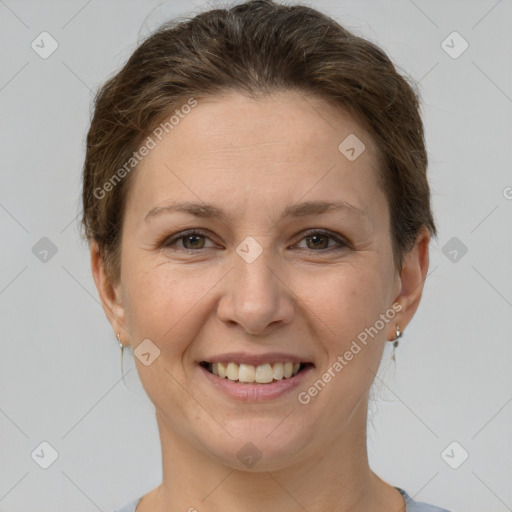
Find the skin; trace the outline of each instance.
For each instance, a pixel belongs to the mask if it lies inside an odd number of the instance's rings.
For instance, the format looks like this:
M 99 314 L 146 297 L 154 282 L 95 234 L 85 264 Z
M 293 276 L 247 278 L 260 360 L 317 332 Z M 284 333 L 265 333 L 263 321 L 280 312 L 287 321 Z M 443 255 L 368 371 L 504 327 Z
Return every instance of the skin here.
M 347 511 L 403 512 L 406 506 L 399 492 L 372 472 L 367 462 L 366 435 L 368 397 L 387 340 L 394 340 L 396 324 L 403 332 L 418 307 L 428 267 L 429 232 L 422 230 L 399 272 L 393 259 L 388 203 L 376 177 L 378 155 L 373 140 L 351 116 L 319 100 L 289 91 L 255 100 L 233 92 L 201 101 L 142 161 L 129 191 L 122 235 L 121 275 L 117 284 L 108 279 L 97 246 L 91 245 L 92 271 L 107 317 L 123 343 L 135 349 L 142 340 L 150 339 L 162 352 L 148 367 L 135 358 L 141 382 L 155 407 L 162 448 L 163 483 L 143 497 L 136 511 L 192 510 L 209 511 Z M 350 346 L 354 338 L 398 302 L 403 308 L 306 406 L 298 402 L 296 390 L 268 402 L 240 403 L 216 390 L 202 375 L 197 363 L 214 354 L 236 351 L 255 353 L 282 351 L 302 356 L 316 365 L 298 392 L 310 387 Z M 165 212 L 143 220 L 149 210 L 176 200 L 216 204 L 230 219 L 202 218 L 180 212 Z M 293 218 L 280 218 L 287 204 L 320 200 L 345 201 L 363 213 L 347 208 Z M 350 161 L 337 149 L 341 141 L 354 132 L 367 148 L 355 161 Z M 236 247 L 249 235 L 263 247 L 260 256 L 249 264 L 237 254 Z M 236 453 L 250 441 L 263 456 L 252 468 L 244 467 Z M 192 228 L 202 228 L 208 235 L 165 247 L 163 239 Z M 348 244 L 339 246 L 335 238 L 306 239 L 305 230 L 324 228 Z

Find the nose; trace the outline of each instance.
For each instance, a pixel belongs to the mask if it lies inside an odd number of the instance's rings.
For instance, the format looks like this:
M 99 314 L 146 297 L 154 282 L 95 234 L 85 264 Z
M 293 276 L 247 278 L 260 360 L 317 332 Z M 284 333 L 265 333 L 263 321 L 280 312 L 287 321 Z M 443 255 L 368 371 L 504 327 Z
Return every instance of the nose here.
M 278 263 L 272 255 L 270 249 L 264 249 L 257 259 L 249 263 L 237 254 L 234 254 L 234 267 L 227 277 L 224 290 L 217 309 L 218 317 L 227 324 L 240 326 L 248 333 L 254 335 L 262 335 L 267 333 L 270 329 L 290 323 L 295 310 L 292 291 L 287 285 L 285 276 L 280 272 Z

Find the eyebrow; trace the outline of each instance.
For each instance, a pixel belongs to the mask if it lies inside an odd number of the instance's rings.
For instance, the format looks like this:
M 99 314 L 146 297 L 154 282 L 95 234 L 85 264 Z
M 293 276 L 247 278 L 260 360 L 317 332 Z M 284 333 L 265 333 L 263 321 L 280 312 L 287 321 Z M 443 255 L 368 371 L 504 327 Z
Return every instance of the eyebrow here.
M 155 207 L 148 211 L 144 218 L 146 222 L 155 217 L 164 213 L 181 212 L 201 218 L 214 218 L 226 222 L 233 218 L 220 208 L 214 205 L 205 203 L 183 202 L 173 202 L 167 205 Z M 334 210 L 344 210 L 355 214 L 368 220 L 369 216 L 365 211 L 344 201 L 309 201 L 305 202 L 288 205 L 283 212 L 281 218 L 294 217 L 299 217 L 323 213 Z

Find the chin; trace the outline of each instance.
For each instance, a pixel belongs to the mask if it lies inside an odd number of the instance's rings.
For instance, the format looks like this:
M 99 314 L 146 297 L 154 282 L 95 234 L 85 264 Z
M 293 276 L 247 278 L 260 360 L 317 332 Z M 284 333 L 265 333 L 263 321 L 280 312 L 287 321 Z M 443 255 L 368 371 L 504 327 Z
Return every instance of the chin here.
M 224 423 L 225 428 L 231 435 L 226 433 L 217 439 L 217 443 L 212 443 L 213 436 L 203 439 L 202 443 L 214 457 L 222 463 L 237 470 L 244 470 L 253 472 L 274 471 L 281 469 L 289 465 L 291 460 L 298 459 L 313 437 L 313 428 L 311 432 L 298 418 L 291 419 L 296 415 L 287 413 L 290 416 L 271 417 L 256 419 L 252 418 L 240 419 Z

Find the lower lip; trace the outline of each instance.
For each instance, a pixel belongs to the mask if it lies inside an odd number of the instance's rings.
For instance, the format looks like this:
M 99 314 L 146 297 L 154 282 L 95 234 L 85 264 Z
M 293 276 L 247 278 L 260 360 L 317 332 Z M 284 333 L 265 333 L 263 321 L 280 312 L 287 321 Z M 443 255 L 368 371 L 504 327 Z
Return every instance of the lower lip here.
M 204 376 L 218 389 L 230 397 L 240 401 L 246 402 L 263 401 L 275 399 L 284 395 L 297 388 L 314 368 L 312 365 L 307 367 L 292 377 L 270 383 L 264 384 L 240 383 L 232 381 L 226 378 L 222 378 L 211 373 L 205 368 L 199 365 L 199 368 Z

